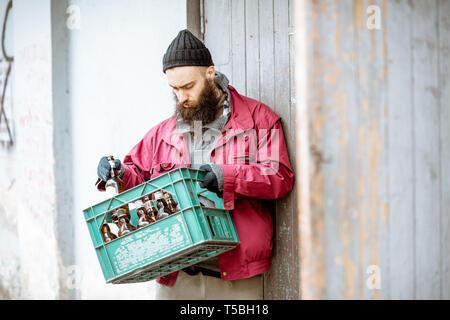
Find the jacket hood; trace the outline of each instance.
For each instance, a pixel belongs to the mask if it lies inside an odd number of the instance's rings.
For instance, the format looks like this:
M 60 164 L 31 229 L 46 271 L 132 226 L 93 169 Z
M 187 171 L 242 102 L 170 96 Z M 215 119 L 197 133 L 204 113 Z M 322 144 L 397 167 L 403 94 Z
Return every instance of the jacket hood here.
M 229 82 L 228 78 L 222 73 L 216 70 L 215 72 L 215 76 L 214 80 L 217 85 L 224 91 L 227 92 L 228 88 Z

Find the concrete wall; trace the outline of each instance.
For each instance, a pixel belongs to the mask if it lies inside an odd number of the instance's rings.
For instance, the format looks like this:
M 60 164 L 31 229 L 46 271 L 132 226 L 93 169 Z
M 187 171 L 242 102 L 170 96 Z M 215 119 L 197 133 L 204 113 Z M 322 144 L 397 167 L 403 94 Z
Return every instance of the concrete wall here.
M 108 1 L 104 0 L 86 1 L 15 0 L 12 12 L 14 28 L 7 28 L 12 34 L 14 60 L 12 88 L 13 116 L 11 120 L 15 126 L 16 138 L 14 147 L 0 149 L 0 298 L 5 299 L 129 299 L 150 299 L 154 297 L 154 282 L 131 285 L 106 285 L 82 215 L 83 209 L 103 199 L 104 194 L 97 192 L 95 186 L 97 163 L 101 156 L 111 154 L 121 159 L 144 135 L 154 125 L 171 115 L 174 103 L 162 69 L 162 56 L 169 43 L 179 30 L 186 27 L 186 1 Z M 1 0 L 0 6 L 2 17 L 7 1 Z
M 4 170 L 13 168 L 10 163 L 15 156 L 14 149 L 8 147 L 9 136 L 5 121 L 5 117 L 1 114 L 0 129 L 0 168 L 1 172 L 0 177 L 0 224 L 2 227 L 1 239 L 3 243 L 9 243 L 9 246 L 4 245 L 0 245 L 0 298 L 6 298 L 17 297 L 21 295 L 20 274 L 20 259 L 17 224 L 17 217 L 15 214 L 15 200 L 13 197 L 15 179 L 13 170 Z M 13 23 L 14 17 L 10 14 L 7 22 L 5 38 L 6 42 L 6 49 L 9 55 L 14 55 L 14 50 L 13 36 L 14 34 Z M 11 77 L 7 91 L 9 94 L 9 101 L 5 102 L 5 112 L 8 120 L 13 113 L 11 101 L 12 83 L 14 82 Z M 1 65 L 0 73 L 2 88 L 6 75 L 6 71 L 7 61 L 1 52 Z M 0 15 L 3 23 L 8 1 L 7 0 L 0 0 Z M 16 123 L 9 121 L 11 128 Z M 12 72 L 11 76 L 15 75 Z
M 8 50 L 14 55 L 13 71 L 14 75 L 12 83 L 13 121 L 16 129 L 15 144 L 11 149 L 1 149 L 1 208 L 0 213 L 2 221 L 1 244 L 1 298 L 31 298 L 54 299 L 59 297 L 60 264 L 54 227 L 56 216 L 56 209 L 53 139 L 51 46 L 50 1 L 15 1 L 12 13 L 14 26 L 12 35 L 14 46 Z M 2 9 L 6 8 L 6 1 L 1 2 Z

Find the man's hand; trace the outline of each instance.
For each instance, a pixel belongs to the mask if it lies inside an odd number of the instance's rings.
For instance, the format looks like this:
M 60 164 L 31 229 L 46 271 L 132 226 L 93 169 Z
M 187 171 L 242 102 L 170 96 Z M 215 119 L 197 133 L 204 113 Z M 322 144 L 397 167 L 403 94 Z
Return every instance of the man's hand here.
M 109 162 L 107 157 L 105 156 L 100 159 L 97 170 L 98 177 L 102 180 L 106 182 L 107 180 L 111 178 L 111 166 Z M 122 178 L 124 173 L 124 169 L 122 164 L 120 160 L 115 158 L 114 162 L 115 168 L 113 169 L 118 170 L 119 174 L 119 177 Z
M 199 170 L 202 170 L 207 172 L 205 176 L 204 180 L 199 183 L 201 188 L 205 188 L 212 192 L 219 193 L 218 179 L 212 168 L 209 164 L 204 164 L 199 167 Z

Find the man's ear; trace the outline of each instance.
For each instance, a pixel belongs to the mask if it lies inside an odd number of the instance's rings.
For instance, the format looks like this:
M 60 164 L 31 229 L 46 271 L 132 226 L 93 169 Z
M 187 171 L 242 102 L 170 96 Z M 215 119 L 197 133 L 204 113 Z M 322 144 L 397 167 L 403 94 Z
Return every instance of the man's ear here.
M 215 76 L 215 69 L 214 65 L 210 65 L 212 66 L 207 67 L 206 72 L 206 76 L 208 80 L 213 80 Z

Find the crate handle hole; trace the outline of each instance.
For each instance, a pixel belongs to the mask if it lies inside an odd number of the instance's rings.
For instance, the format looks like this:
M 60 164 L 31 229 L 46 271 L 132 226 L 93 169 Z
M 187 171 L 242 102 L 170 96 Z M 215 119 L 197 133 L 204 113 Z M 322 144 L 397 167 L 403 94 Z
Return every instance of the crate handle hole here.
M 216 236 L 213 226 L 211 222 L 211 218 L 214 218 L 210 216 L 207 216 L 207 220 L 213 237 L 217 237 Z
M 216 208 L 215 202 L 203 195 L 199 194 L 197 194 L 199 202 L 202 207 L 212 208 Z

